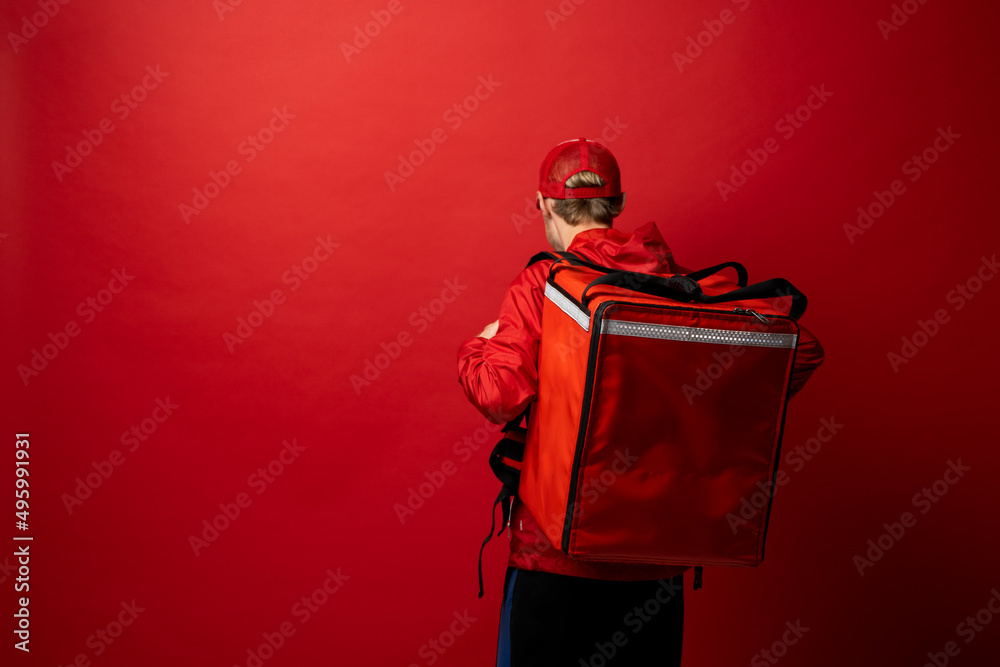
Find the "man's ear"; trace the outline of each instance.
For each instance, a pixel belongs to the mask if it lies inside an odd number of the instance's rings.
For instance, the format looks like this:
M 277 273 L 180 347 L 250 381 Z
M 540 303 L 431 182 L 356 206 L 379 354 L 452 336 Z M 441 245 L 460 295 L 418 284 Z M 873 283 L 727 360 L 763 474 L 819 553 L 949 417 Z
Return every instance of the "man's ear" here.
M 554 212 L 552 206 L 540 192 L 536 192 L 536 206 L 542 213 L 544 218 L 552 217 Z

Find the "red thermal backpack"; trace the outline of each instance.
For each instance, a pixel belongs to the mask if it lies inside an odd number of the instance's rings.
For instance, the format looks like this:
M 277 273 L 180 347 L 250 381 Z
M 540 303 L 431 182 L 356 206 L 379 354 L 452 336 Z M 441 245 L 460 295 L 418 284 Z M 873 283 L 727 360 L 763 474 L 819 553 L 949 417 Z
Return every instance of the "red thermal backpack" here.
M 750 285 L 745 267 L 733 261 L 690 273 L 667 276 L 609 269 L 565 252 L 537 254 L 529 263 L 554 258 L 545 287 L 539 355 L 537 395 L 524 414 L 504 426 L 504 436 L 490 455 L 490 465 L 503 486 L 494 504 L 493 524 L 480 552 L 480 598 L 483 594 L 481 563 L 483 549 L 494 533 L 496 504 L 501 504 L 503 520 L 499 535 L 508 522 L 512 495 L 520 498 L 554 546 L 572 558 L 587 561 L 695 565 L 695 588 L 700 587 L 703 565 L 758 566 L 762 560 L 798 337 L 797 319 L 805 312 L 807 298 L 786 280 L 778 278 Z M 748 518 L 741 510 L 752 496 L 758 504 L 763 489 L 764 507 Z M 736 285 L 720 273 L 728 267 L 737 271 Z

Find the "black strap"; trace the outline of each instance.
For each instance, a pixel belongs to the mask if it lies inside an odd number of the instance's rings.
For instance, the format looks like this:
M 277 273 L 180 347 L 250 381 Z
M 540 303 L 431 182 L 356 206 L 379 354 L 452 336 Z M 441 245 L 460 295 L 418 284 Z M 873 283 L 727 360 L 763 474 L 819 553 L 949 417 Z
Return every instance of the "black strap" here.
M 491 518 L 491 526 L 490 531 L 486 538 L 483 542 L 479 554 L 478 574 L 479 582 L 479 590 L 478 597 L 482 598 L 484 594 L 484 585 L 482 571 L 482 557 L 486 544 L 491 540 L 495 526 L 495 518 L 496 506 L 504 501 L 503 509 L 505 517 L 509 517 L 509 505 L 505 503 L 512 495 L 505 485 L 501 489 L 492 507 Z M 506 521 L 501 527 L 500 532 L 506 525 Z
M 703 566 L 696 566 L 694 569 L 693 590 L 699 590 L 702 586 Z
M 520 470 L 505 463 L 505 459 L 519 462 L 523 460 L 524 444 L 526 436 L 526 429 L 520 426 L 523 418 L 526 422 L 530 413 L 530 403 L 523 413 L 503 427 L 504 437 L 496 444 L 489 457 L 489 465 L 502 486 L 493 504 L 491 512 L 491 528 L 480 548 L 478 566 L 479 588 L 478 598 L 482 598 L 484 594 L 484 587 L 482 571 L 482 558 L 486 545 L 492 538 L 496 529 L 495 515 L 497 505 L 501 505 L 502 523 L 496 535 L 500 536 L 510 520 L 511 500 L 517 493 L 519 485 Z
M 550 252 L 544 251 L 536 254 L 531 257 L 528 262 L 525 268 L 529 267 L 537 262 L 542 261 L 549 259 L 557 260 L 557 262 L 560 258 L 552 253 Z
M 807 297 L 787 280 L 782 278 L 774 278 L 722 294 L 710 296 L 705 296 L 701 299 L 702 303 L 710 304 L 728 301 L 790 297 L 792 301 L 788 316 L 797 321 L 804 313 L 808 304 Z
M 550 252 L 544 251 L 536 254 L 529 261 L 527 266 L 548 259 L 557 260 L 565 260 L 571 264 L 586 267 L 607 274 L 618 272 L 618 270 L 591 262 L 572 252 Z M 734 268 L 737 273 L 737 283 L 741 288 L 748 285 L 748 273 L 745 267 L 737 262 L 727 262 L 685 274 L 685 276 L 697 282 L 726 268 Z M 638 274 L 644 276 L 653 274 Z
M 557 262 L 564 260 L 571 265 L 583 266 L 602 273 L 612 273 L 617 270 L 591 262 L 576 254 L 571 252 L 552 252 L 544 251 L 536 254 L 529 261 L 527 266 L 547 259 L 551 259 Z
M 727 267 L 731 267 L 736 270 L 738 277 L 737 284 L 741 287 L 747 286 L 748 282 L 748 273 L 744 266 L 737 262 L 726 262 L 717 265 L 686 274 L 686 277 L 699 281 L 708 276 L 716 273 Z
M 707 295 L 700 291 L 700 285 L 689 277 L 676 275 L 666 279 L 656 275 L 623 271 L 599 277 L 588 285 L 581 296 L 581 305 L 586 309 L 588 300 L 588 291 L 595 286 L 603 284 L 626 288 L 642 293 L 663 297 L 682 302 L 693 302 L 708 304 L 745 300 L 791 297 L 792 301 L 789 314 L 792 319 L 799 319 L 806 309 L 807 298 L 787 280 L 780 278 L 775 278 L 717 295 Z
M 594 287 L 601 285 L 608 285 L 627 288 L 639 292 L 685 302 L 696 300 L 701 288 L 697 281 L 682 275 L 675 275 L 668 277 L 664 277 L 652 274 L 628 271 L 617 271 L 596 278 L 587 285 L 581 296 L 581 303 L 586 309 L 588 300 L 588 292 Z

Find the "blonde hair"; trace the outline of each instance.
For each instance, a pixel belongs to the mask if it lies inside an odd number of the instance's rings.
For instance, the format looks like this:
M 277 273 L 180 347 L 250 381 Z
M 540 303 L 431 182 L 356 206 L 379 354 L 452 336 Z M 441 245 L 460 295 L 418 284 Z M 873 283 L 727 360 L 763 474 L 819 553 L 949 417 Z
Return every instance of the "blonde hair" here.
M 613 219 L 621 214 L 624 207 L 624 197 L 620 195 L 616 197 L 606 198 L 572 199 L 553 199 L 553 211 L 572 226 L 591 220 L 606 224 L 612 224 Z M 605 185 L 604 179 L 596 173 L 588 171 L 582 171 L 570 177 L 565 184 L 567 188 L 586 187 L 596 187 Z

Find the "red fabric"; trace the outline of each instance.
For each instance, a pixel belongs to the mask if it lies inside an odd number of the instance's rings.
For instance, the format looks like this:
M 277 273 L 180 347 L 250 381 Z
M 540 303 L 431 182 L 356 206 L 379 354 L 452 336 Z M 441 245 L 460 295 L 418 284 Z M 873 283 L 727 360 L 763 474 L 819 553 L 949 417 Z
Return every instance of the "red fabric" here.
M 543 196 L 558 199 L 609 197 L 615 197 L 622 194 L 620 172 L 617 161 L 606 147 L 594 141 L 581 138 L 560 143 L 549 152 L 540 169 L 539 190 Z M 605 186 L 567 188 L 565 184 L 570 177 L 582 171 L 589 171 L 598 175 L 604 180 Z
M 545 281 L 552 260 L 535 263 L 516 276 L 508 288 L 501 305 L 497 332 L 493 338 L 474 337 L 461 344 L 458 353 L 459 381 L 469 399 L 487 418 L 496 423 L 508 421 L 521 413 L 537 392 L 537 362 Z M 610 580 L 643 580 L 670 577 L 682 573 L 687 567 L 617 563 L 591 563 L 571 559 L 552 545 L 528 510 L 515 499 L 512 510 L 510 530 L 511 546 L 510 565 L 519 568 Z M 658 274 L 688 273 L 691 269 L 676 264 L 671 251 L 654 223 L 650 222 L 628 235 L 612 228 L 588 229 L 577 234 L 567 249 L 597 263 L 614 268 Z M 790 395 L 797 393 L 824 359 L 824 353 L 819 341 L 800 323 L 799 343 L 790 386 Z

